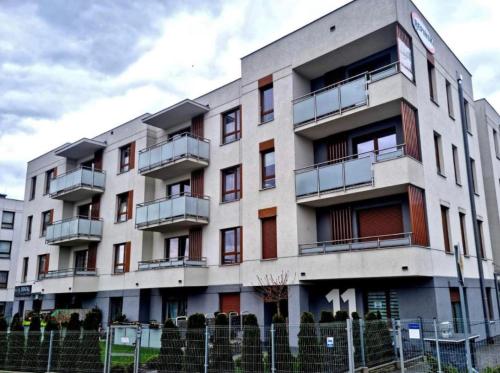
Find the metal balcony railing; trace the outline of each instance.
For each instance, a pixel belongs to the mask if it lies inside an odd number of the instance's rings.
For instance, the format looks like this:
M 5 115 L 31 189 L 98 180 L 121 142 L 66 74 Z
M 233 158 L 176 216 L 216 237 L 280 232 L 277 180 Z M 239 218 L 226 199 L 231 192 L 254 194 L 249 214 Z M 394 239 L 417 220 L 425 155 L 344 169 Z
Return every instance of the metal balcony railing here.
M 84 238 L 92 239 L 93 238 L 102 238 L 103 221 L 99 219 L 91 219 L 84 217 L 75 217 L 55 222 L 47 226 L 46 241 L 48 243 L 71 239 Z
M 209 162 L 209 150 L 210 144 L 209 140 L 199 137 L 193 135 L 188 133 L 184 133 L 166 141 L 155 145 L 151 147 L 144 149 L 139 152 L 139 172 L 146 172 L 156 167 L 166 165 L 182 158 L 192 158 Z
M 49 194 L 52 197 L 65 192 L 73 190 L 77 188 L 84 187 L 98 188 L 104 190 L 105 184 L 105 174 L 103 171 L 86 167 L 80 167 L 58 176 L 50 181 Z
M 149 270 L 169 268 L 188 267 L 206 267 L 206 258 L 196 258 L 196 259 L 184 257 L 176 257 L 178 258 L 158 259 L 143 261 L 138 262 L 138 270 Z
M 176 220 L 185 219 L 208 220 L 209 216 L 209 208 L 210 202 L 209 197 L 193 195 L 188 193 L 181 194 L 153 201 L 143 203 L 136 206 L 136 228 L 142 228 L 151 225 Z
M 80 276 L 97 276 L 97 270 L 88 268 L 67 268 L 69 269 L 52 270 L 45 273 L 41 273 L 38 280 L 49 279 L 53 279 L 69 277 Z
M 368 104 L 368 86 L 369 84 L 395 74 L 399 72 L 399 62 L 395 62 L 375 70 L 357 75 L 305 95 L 293 100 L 293 122 L 295 127 L 314 121 L 324 117 L 336 114 L 340 114 L 345 111 Z
M 401 144 L 389 148 L 363 153 L 352 155 L 334 160 L 317 164 L 304 168 L 295 171 L 295 179 L 296 197 L 299 198 L 331 191 L 340 190 L 366 185 L 373 184 L 373 175 L 372 164 L 383 161 L 399 158 L 405 155 L 405 144 Z
M 310 255 L 343 252 L 371 249 L 390 248 L 406 246 L 412 245 L 412 232 L 404 232 L 404 233 L 384 235 L 329 241 L 317 242 L 309 244 L 303 244 L 299 245 L 299 255 Z

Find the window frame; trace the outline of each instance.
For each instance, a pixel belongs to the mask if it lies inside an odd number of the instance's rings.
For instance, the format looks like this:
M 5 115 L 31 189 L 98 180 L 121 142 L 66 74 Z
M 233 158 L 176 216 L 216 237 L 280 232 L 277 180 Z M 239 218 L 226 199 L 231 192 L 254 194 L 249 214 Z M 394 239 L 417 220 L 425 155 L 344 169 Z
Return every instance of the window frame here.
M 129 206 L 129 192 L 125 192 L 118 194 L 116 197 L 116 215 L 115 222 L 118 223 L 123 223 L 128 221 L 129 211 L 128 212 Z M 125 206 L 125 210 L 121 212 L 121 207 L 124 202 Z M 124 217 L 124 220 L 121 219 Z
M 0 259 L 9 259 L 11 258 L 12 250 L 12 241 L 6 240 L 0 240 L 0 243 L 7 243 L 9 248 L 8 253 L 6 253 L 0 252 Z
M 54 210 L 46 210 L 48 211 L 43 211 L 41 214 L 41 220 L 40 233 L 40 237 L 44 237 L 46 236 L 47 228 L 52 222 L 53 220 L 53 215 L 52 217 L 53 211 Z M 49 218 L 48 221 L 46 221 L 46 216 L 50 217 Z
M 466 214 L 462 212 L 459 212 L 459 221 L 461 237 L 462 249 L 463 255 L 467 257 L 469 256 L 469 251 L 467 237 L 467 229 L 466 218 Z
M 33 215 L 29 215 L 27 218 L 26 228 L 25 241 L 27 241 L 31 240 L 32 232 L 33 219 Z
M 452 155 L 454 170 L 455 182 L 458 186 L 462 186 L 461 175 L 458 151 L 458 147 L 453 144 L 452 145 Z
M 29 257 L 24 257 L 23 260 L 23 264 L 21 281 L 22 283 L 26 283 L 27 282 L 29 266 Z
M 433 134 L 434 146 L 436 165 L 436 170 L 438 174 L 439 175 L 445 177 L 444 157 L 443 152 L 442 140 L 442 136 L 434 130 Z
M 430 99 L 433 103 L 438 104 L 437 95 L 437 84 L 436 79 L 437 81 L 436 70 L 435 65 L 429 60 L 427 60 L 427 67 L 428 77 L 429 91 Z
M 236 226 L 234 227 L 226 228 L 220 230 L 220 245 L 221 265 L 236 265 L 242 263 L 243 259 L 243 226 Z M 234 251 L 226 251 L 226 238 L 225 234 L 233 230 L 235 239 Z M 226 256 L 232 256 L 234 259 L 234 261 L 230 262 L 225 261 Z
M 494 128 L 492 128 L 492 133 L 494 144 L 495 157 L 500 158 L 500 148 L 498 138 L 498 131 Z
M 166 237 L 164 241 L 164 247 L 165 251 L 164 254 L 164 258 L 168 260 L 175 259 L 189 259 L 190 256 L 189 251 L 189 235 L 181 235 L 179 236 Z M 177 257 L 170 257 L 170 249 L 171 241 L 176 239 L 178 240 L 177 253 Z M 182 256 L 179 255 L 182 248 L 184 255 Z M 186 256 L 186 251 L 188 255 Z
M 113 246 L 113 274 L 122 274 L 126 273 L 125 269 L 126 261 L 126 242 L 115 244 Z M 118 257 L 119 258 L 118 252 L 119 248 L 123 250 L 123 255 L 122 253 L 123 261 L 121 262 L 117 262 Z M 121 270 L 117 268 L 122 266 Z
M 123 173 L 127 172 L 131 170 L 130 166 L 131 162 L 131 158 L 132 144 L 130 143 L 119 148 L 119 173 Z M 124 153 L 128 151 L 128 159 L 125 163 L 124 161 Z
M 0 289 L 7 289 L 8 285 L 9 277 L 9 271 L 7 270 L 2 270 L 1 269 L 0 274 L 5 274 L 5 282 L 0 282 Z M 1 275 L 0 277 L 1 279 Z
M 259 88 L 260 111 L 260 123 L 262 124 L 270 122 L 274 120 L 274 89 L 272 81 L 271 83 L 270 83 Z M 265 93 L 270 90 L 271 90 L 271 108 L 267 110 L 264 110 L 265 94 Z M 271 116 L 268 120 L 264 118 L 268 115 L 272 115 Z
M 446 253 L 451 254 L 452 254 L 452 246 L 451 244 L 452 240 L 450 228 L 449 211 L 449 207 L 440 204 L 441 221 L 443 237 L 444 247 Z
M 476 254 L 479 254 L 482 260 L 487 260 L 486 256 L 485 247 L 484 235 L 483 226 L 483 221 L 479 219 L 477 219 L 477 225 L 479 236 L 480 244 L 479 251 L 480 252 Z
M 469 103 L 464 97 L 463 101 L 464 107 L 464 112 L 465 122 L 464 124 L 468 133 L 471 135 L 473 135 L 472 130 L 472 126 L 471 122 L 470 111 Z
M 46 195 L 50 193 L 50 184 L 51 180 L 55 179 L 57 174 L 57 168 L 52 168 L 52 169 L 45 171 L 45 178 L 44 191 L 43 195 Z
M 473 184 L 473 186 L 472 184 L 474 194 L 479 196 L 479 186 L 478 182 L 476 165 L 475 158 L 474 160 L 471 156 L 470 159 L 471 173 Z
M 36 176 L 32 176 L 30 180 L 30 190 L 29 199 L 30 201 L 35 199 L 36 195 L 36 186 L 37 176 L 35 175 Z
M 276 187 L 276 164 L 275 149 L 274 147 L 269 149 L 263 150 L 260 152 L 261 164 L 261 189 L 271 189 Z M 267 175 L 266 173 L 265 158 L 267 154 L 272 153 L 273 153 L 274 162 L 273 164 L 273 168 L 274 170 L 272 175 Z M 270 182 L 273 184 L 271 185 L 266 185 L 266 182 Z
M 15 211 L 5 210 L 2 211 L 1 223 L 0 228 L 3 229 L 12 230 L 14 229 L 15 221 Z M 12 216 L 11 222 L 8 222 L 4 220 L 6 214 L 11 214 Z
M 242 178 L 242 165 L 241 164 L 233 166 L 227 168 L 221 169 L 221 203 L 226 203 L 233 202 L 241 200 L 243 195 Z M 226 178 L 230 173 L 234 173 L 235 185 L 234 189 L 227 189 L 226 182 Z M 233 199 L 226 199 L 226 196 L 235 194 Z
M 221 116 L 221 145 L 225 145 L 240 140 L 242 135 L 242 119 L 241 106 L 238 106 L 222 113 Z M 228 115 L 236 113 L 235 117 L 236 121 L 234 131 L 226 132 L 226 124 L 225 119 Z M 234 139 L 228 141 L 227 138 L 234 135 Z
M 451 119 L 455 120 L 455 118 L 453 102 L 452 88 L 451 83 L 447 80 L 445 78 L 445 83 L 447 99 L 447 104 L 448 114 Z
M 38 255 L 37 268 L 37 278 L 39 281 L 42 277 L 42 275 L 46 274 L 48 271 L 48 262 L 47 262 L 49 257 L 48 254 L 40 254 L 42 255 Z M 42 265 L 43 263 L 43 267 Z

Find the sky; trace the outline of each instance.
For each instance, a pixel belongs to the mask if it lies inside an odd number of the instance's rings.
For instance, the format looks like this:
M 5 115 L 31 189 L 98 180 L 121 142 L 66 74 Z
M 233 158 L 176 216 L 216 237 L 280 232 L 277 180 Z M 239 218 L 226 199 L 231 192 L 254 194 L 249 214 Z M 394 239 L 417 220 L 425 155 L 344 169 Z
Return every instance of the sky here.
M 153 113 L 185 98 L 195 98 L 240 76 L 240 58 L 348 2 L 344 0 L 104 0 L 0 0 L 0 193 L 5 193 L 11 198 L 23 199 L 26 167 L 28 161 L 60 145 L 86 137 L 90 138 L 147 112 Z M 500 112 L 500 28 L 500 0 L 413 0 L 421 11 L 473 75 L 475 99 L 485 97 Z

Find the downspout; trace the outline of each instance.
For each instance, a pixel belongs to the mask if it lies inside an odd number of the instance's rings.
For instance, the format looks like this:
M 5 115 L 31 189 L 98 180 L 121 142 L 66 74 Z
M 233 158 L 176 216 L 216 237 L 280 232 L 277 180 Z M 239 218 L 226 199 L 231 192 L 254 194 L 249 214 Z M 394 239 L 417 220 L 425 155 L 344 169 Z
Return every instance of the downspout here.
M 484 276 L 482 262 L 483 260 L 480 248 L 481 246 L 481 242 L 477 217 L 472 169 L 468 140 L 468 132 L 465 124 L 467 119 L 465 111 L 463 91 L 463 83 L 461 74 L 457 74 L 457 78 L 459 98 L 459 103 L 461 120 L 464 146 L 464 150 L 467 175 L 469 197 L 471 208 L 471 214 L 473 221 L 473 228 L 476 251 L 476 256 L 478 268 L 483 314 L 485 327 L 486 337 L 489 341 L 491 337 L 490 327 L 488 317 L 488 312 L 486 302 L 486 291 L 484 283 Z

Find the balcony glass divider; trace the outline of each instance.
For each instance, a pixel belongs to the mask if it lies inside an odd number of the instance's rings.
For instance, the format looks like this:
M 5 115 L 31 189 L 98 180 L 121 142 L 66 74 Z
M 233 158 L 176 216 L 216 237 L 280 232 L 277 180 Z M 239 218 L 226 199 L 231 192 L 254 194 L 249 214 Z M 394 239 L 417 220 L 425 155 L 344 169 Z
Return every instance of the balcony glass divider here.
M 94 168 L 84 167 L 79 167 L 56 177 L 50 181 L 49 194 L 52 198 L 57 195 L 74 189 L 82 187 L 98 188 L 104 190 L 105 184 L 105 172 Z

